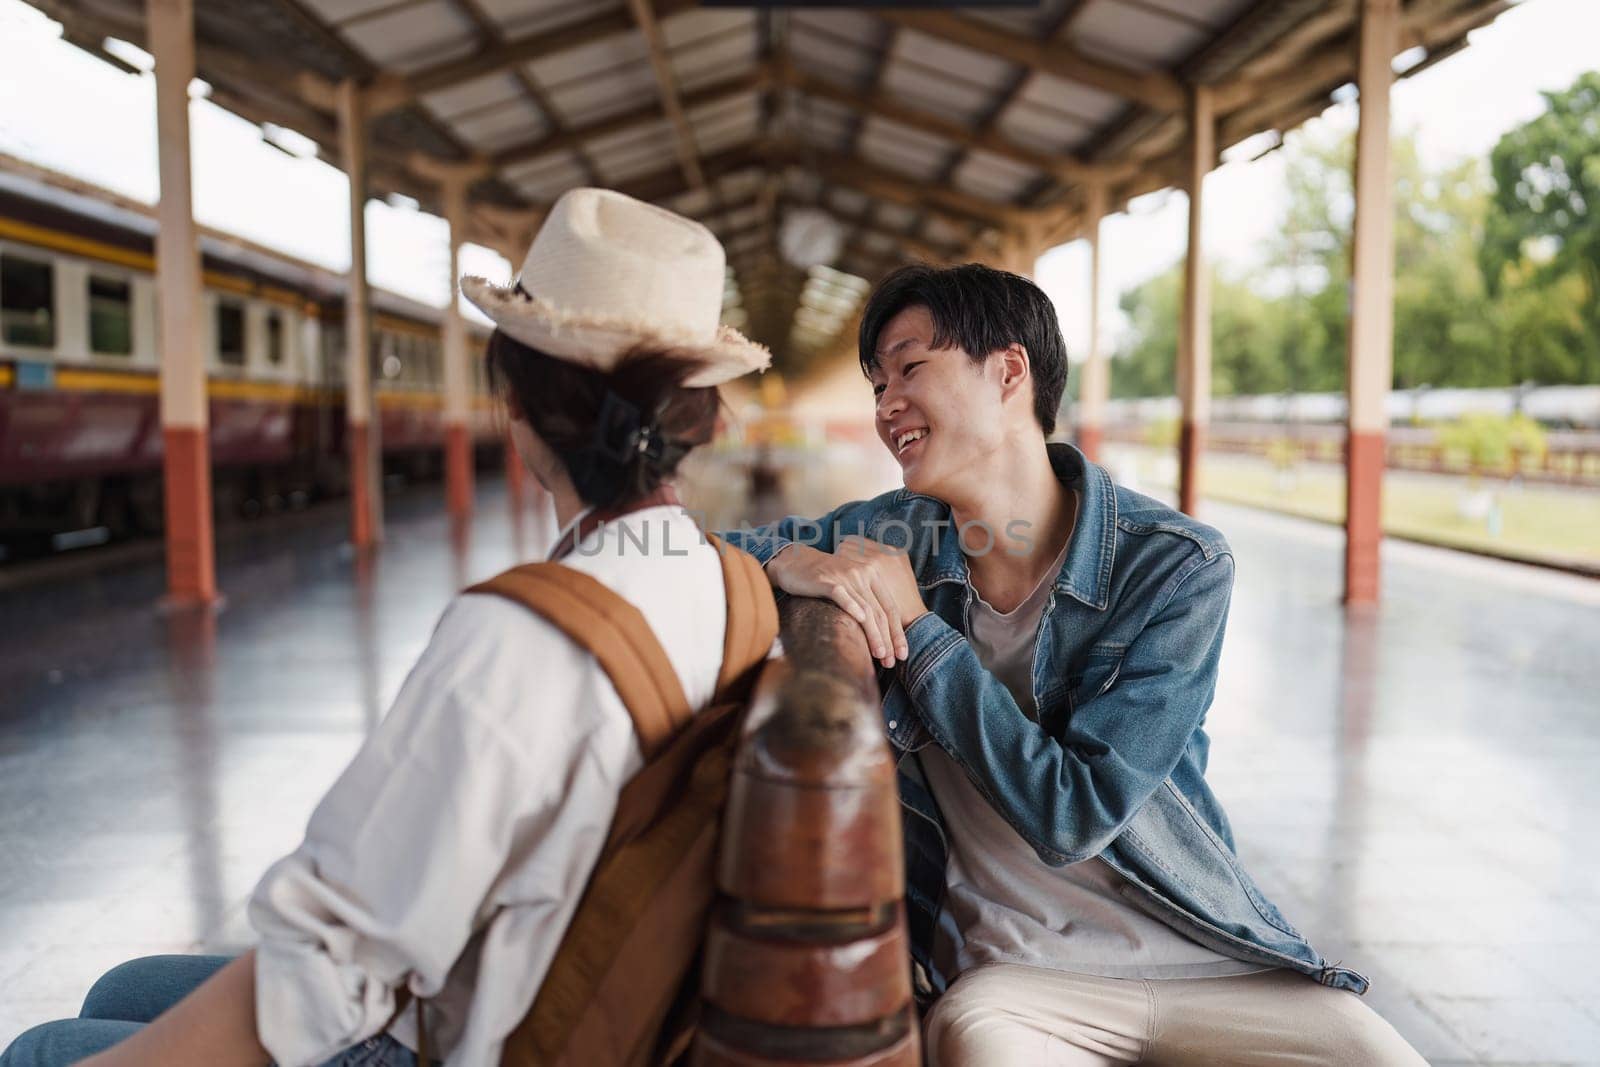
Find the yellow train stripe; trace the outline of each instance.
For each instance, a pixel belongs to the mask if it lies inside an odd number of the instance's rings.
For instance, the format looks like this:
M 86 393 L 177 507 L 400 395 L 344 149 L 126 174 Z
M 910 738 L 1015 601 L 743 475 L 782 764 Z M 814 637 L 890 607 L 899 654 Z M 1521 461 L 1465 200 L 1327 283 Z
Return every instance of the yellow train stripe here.
M 66 391 L 93 391 L 147 394 L 159 393 L 159 378 L 153 373 L 145 374 L 124 372 L 75 369 L 56 369 L 54 377 L 55 388 Z
M 0 218 L 0 237 L 52 250 L 153 273 L 155 269 L 155 258 L 149 254 L 15 220 Z M 202 276 L 204 284 L 213 288 L 249 295 L 296 310 L 303 310 L 308 302 L 303 298 L 280 287 L 258 284 L 214 271 L 205 271 Z
M 153 272 L 154 260 L 151 255 L 122 248 L 102 242 L 76 236 L 15 220 L 0 218 L 0 236 L 21 242 Z
M 379 392 L 375 398 L 379 408 L 403 408 L 427 410 L 442 410 L 445 397 L 440 393 L 429 393 Z
M 54 378 L 55 389 L 77 392 L 106 392 L 151 395 L 160 393 L 159 378 L 155 373 L 71 368 L 57 368 Z M 226 399 L 312 403 L 320 396 L 342 400 L 343 388 L 336 387 L 320 390 L 299 384 L 266 382 L 213 377 L 207 380 L 208 395 Z M 379 406 L 392 409 L 442 410 L 445 401 L 442 393 L 429 391 L 378 391 L 375 398 Z M 479 396 L 473 398 L 473 406 L 478 410 L 490 410 L 494 406 L 491 398 Z M 10 385 L 14 379 L 13 368 L 0 366 L 0 386 Z
M 107 392 L 146 395 L 158 394 L 160 390 L 159 377 L 152 373 L 124 372 L 75 369 L 57 369 L 55 376 L 55 387 L 60 390 L 78 392 Z M 297 384 L 240 381 L 235 379 L 210 378 L 207 384 L 208 395 L 228 399 L 293 402 L 314 397 L 313 391 Z

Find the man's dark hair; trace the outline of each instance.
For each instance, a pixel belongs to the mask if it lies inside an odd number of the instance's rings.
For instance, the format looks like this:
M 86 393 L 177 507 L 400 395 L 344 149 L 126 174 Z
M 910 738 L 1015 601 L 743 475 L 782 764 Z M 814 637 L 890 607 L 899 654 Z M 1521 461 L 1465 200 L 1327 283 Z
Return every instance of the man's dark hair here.
M 609 374 L 545 354 L 496 330 L 488 341 L 487 362 L 490 379 L 563 463 L 580 497 L 592 506 L 607 507 L 629 504 L 650 494 L 672 477 L 688 451 L 709 441 L 714 434 L 719 402 L 716 388 L 687 386 L 682 383 L 702 367 L 690 354 L 645 345 L 629 352 Z M 654 439 L 636 436 L 641 424 L 649 426 Z
M 877 348 L 879 335 L 891 319 L 908 307 L 927 307 L 934 323 L 934 348 L 958 347 L 969 353 L 975 364 L 982 365 L 991 354 L 1017 342 L 1028 352 L 1033 380 L 1035 417 L 1046 435 L 1053 432 L 1069 369 L 1066 348 L 1054 306 L 1039 287 L 1022 276 L 973 263 L 944 268 L 920 264 L 903 267 L 889 274 L 873 291 L 863 311 L 859 333 L 859 357 L 864 374 L 878 369 Z

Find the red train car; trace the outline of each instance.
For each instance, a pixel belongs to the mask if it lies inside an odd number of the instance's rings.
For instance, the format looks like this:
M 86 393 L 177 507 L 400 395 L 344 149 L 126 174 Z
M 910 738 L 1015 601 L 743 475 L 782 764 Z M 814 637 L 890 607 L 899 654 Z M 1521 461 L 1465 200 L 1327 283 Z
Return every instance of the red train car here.
M 147 207 L 66 180 L 0 172 L 0 546 L 15 556 L 88 529 L 106 537 L 158 530 L 161 522 L 161 451 L 153 246 L 156 222 Z M 296 506 L 345 491 L 343 379 L 345 277 L 221 234 L 208 232 L 202 238 L 203 302 L 214 491 L 220 519 Z M 443 448 L 440 310 L 382 291 L 375 291 L 371 354 L 386 481 L 426 479 L 440 474 Z M 485 330 L 470 330 L 477 390 L 474 435 L 485 464 L 497 458 L 501 446 L 481 367 Z

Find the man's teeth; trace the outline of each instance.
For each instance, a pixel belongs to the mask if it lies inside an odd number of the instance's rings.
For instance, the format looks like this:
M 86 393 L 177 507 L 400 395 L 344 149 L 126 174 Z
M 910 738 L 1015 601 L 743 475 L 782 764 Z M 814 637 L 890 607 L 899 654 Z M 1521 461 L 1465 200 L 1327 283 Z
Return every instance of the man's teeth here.
M 927 435 L 928 431 L 924 428 L 903 433 L 897 440 L 897 450 L 903 450 L 910 442 L 921 439 Z

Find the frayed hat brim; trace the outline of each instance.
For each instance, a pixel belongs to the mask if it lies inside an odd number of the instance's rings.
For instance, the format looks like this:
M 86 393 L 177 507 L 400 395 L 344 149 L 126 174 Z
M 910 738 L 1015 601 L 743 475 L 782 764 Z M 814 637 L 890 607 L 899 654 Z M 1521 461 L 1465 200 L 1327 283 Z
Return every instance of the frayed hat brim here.
M 461 292 L 509 337 L 547 354 L 609 373 L 625 353 L 641 345 L 657 345 L 683 352 L 703 363 L 703 367 L 683 383 L 692 387 L 716 386 L 754 371 L 765 370 L 771 363 L 770 351 L 727 325 L 719 325 L 713 338 L 685 336 L 646 321 L 568 313 L 535 296 L 524 293 L 513 286 L 498 286 L 479 276 L 466 276 L 461 279 Z

